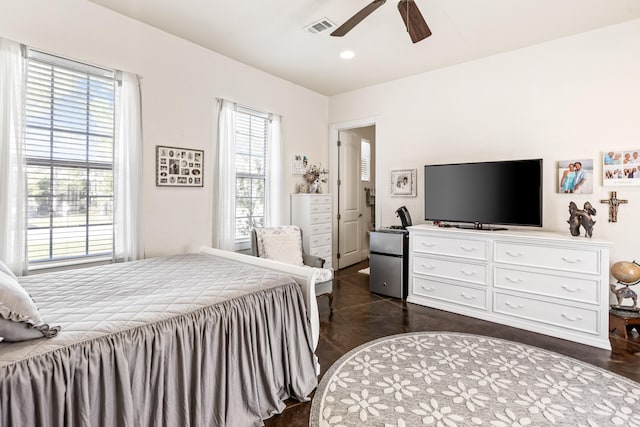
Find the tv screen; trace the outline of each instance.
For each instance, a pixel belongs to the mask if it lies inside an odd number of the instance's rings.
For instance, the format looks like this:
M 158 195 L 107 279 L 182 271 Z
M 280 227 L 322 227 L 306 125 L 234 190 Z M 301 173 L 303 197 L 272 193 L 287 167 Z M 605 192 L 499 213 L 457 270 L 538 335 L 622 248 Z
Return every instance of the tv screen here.
M 480 228 L 484 224 L 516 225 L 542 227 L 542 159 L 521 160 L 431 165 L 425 165 L 424 177 L 425 181 L 425 220 L 466 223 L 473 223 L 475 228 Z

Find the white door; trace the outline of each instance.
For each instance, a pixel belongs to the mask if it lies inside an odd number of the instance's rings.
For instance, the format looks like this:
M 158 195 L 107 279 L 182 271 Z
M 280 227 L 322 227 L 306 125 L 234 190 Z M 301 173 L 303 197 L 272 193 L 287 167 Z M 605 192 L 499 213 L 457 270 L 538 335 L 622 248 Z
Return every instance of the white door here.
M 347 131 L 340 131 L 339 164 L 339 250 L 338 269 L 344 268 L 357 263 L 361 261 L 362 240 L 362 196 L 360 192 L 360 178 L 359 174 L 360 156 L 360 137 Z

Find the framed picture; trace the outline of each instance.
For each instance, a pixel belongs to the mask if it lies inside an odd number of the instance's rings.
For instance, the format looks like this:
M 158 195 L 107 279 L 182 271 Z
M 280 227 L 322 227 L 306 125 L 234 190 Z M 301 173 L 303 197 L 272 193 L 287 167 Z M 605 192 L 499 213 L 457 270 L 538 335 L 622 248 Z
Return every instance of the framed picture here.
M 294 175 L 304 175 L 308 168 L 308 156 L 301 154 L 294 154 L 292 173 Z
M 162 146 L 156 146 L 156 186 L 200 187 L 203 187 L 203 180 L 204 152 L 201 150 L 197 150 L 174 147 Z
M 391 171 L 390 194 L 391 196 L 400 197 L 416 197 L 416 181 L 417 169 L 407 169 L 405 170 L 395 170 Z
M 593 194 L 594 183 L 593 159 L 579 159 L 573 160 L 558 161 L 558 181 L 557 192 L 562 193 Z
M 640 149 L 635 150 L 619 151 L 611 151 L 603 153 L 603 186 L 636 186 L 640 185 Z

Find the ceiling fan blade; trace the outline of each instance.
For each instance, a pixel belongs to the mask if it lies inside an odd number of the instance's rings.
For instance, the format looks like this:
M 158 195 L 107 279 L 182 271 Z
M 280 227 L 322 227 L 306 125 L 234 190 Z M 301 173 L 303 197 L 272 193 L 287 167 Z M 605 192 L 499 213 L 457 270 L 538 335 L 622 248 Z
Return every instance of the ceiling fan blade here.
M 387 0 L 374 0 L 354 15 L 343 24 L 331 33 L 331 36 L 341 37 L 345 35 L 363 20 L 378 8 L 384 4 Z
M 400 0 L 398 4 L 398 9 L 404 21 L 405 25 L 413 43 L 416 43 L 430 36 L 432 33 L 417 6 L 414 0 Z

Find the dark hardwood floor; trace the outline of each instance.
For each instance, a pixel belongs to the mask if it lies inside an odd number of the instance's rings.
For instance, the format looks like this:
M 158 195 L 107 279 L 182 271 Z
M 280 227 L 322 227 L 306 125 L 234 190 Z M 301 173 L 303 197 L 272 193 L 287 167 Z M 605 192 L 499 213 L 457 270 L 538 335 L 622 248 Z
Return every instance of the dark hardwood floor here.
M 329 316 L 328 299 L 322 296 L 318 300 L 320 319 L 320 336 L 317 352 L 321 366 L 321 376 L 338 359 L 350 350 L 366 342 L 389 335 L 419 331 L 443 331 L 462 332 L 496 337 L 535 346 L 576 358 L 640 382 L 640 336 L 634 330 L 627 341 L 615 335 L 610 336 L 612 352 L 514 328 L 405 302 L 401 300 L 377 295 L 368 291 L 368 276 L 357 272 L 368 265 L 367 261 L 336 272 L 334 287 L 333 315 Z M 265 421 L 266 426 L 308 426 L 311 402 L 302 403 L 290 401 L 284 412 Z

